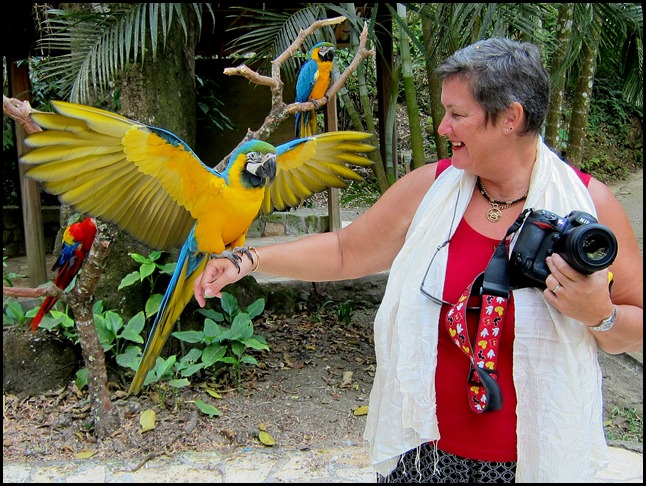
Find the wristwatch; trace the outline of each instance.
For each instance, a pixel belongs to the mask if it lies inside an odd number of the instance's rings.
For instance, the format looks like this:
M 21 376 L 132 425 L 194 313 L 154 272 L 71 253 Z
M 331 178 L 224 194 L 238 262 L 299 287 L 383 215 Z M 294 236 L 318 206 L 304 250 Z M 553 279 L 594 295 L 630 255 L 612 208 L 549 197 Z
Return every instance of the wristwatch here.
M 589 329 L 593 331 L 602 332 L 610 330 L 614 325 L 616 321 L 617 309 L 614 307 L 611 315 L 607 318 L 602 320 L 597 326 L 589 327 Z

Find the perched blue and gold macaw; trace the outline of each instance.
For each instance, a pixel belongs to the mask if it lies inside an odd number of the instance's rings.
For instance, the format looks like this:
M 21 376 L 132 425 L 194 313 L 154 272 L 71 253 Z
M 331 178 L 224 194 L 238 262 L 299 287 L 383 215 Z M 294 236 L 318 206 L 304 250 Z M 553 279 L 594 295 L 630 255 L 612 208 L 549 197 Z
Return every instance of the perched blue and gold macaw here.
M 346 187 L 345 179 L 363 180 L 348 164 L 366 166 L 372 164 L 363 154 L 375 148 L 363 142 L 372 136 L 362 132 L 344 131 L 324 133 L 292 141 L 275 147 L 263 141 L 250 140 L 233 153 L 224 172 L 218 172 L 204 164 L 186 144 L 171 132 L 134 121 L 113 113 L 92 107 L 60 101 L 52 101 L 56 113 L 34 112 L 31 118 L 44 130 L 27 136 L 24 143 L 32 149 L 21 157 L 21 162 L 27 165 L 26 175 L 43 183 L 43 188 L 80 212 L 111 222 L 151 249 L 168 251 L 181 246 L 179 260 L 152 327 L 141 361 L 128 393 L 139 393 L 147 374 L 153 367 L 177 320 L 193 294 L 193 281 L 205 266 L 209 256 L 228 258 L 236 264 L 243 253 L 253 260 L 251 253 L 243 246 L 249 226 L 259 214 L 296 205 L 315 193 L 330 187 Z
M 333 44 L 328 42 L 319 42 L 310 49 L 308 59 L 301 67 L 299 71 L 296 86 L 295 102 L 305 102 L 319 99 L 323 97 L 327 91 L 330 85 L 335 49 Z M 297 112 L 295 116 L 295 134 L 296 138 L 305 137 L 317 133 L 316 110 L 310 110 L 303 112 Z
M 97 230 L 95 222 L 93 218 L 86 217 L 81 221 L 74 222 L 67 226 L 63 234 L 62 239 L 61 253 L 56 261 L 53 265 L 52 270 L 58 271 L 53 282 L 59 289 L 65 290 L 73 280 L 79 272 L 86 257 L 90 252 Z M 59 298 L 52 296 L 47 296 L 43 301 L 37 313 L 30 323 L 31 331 L 35 332 L 43 318 L 54 306 Z

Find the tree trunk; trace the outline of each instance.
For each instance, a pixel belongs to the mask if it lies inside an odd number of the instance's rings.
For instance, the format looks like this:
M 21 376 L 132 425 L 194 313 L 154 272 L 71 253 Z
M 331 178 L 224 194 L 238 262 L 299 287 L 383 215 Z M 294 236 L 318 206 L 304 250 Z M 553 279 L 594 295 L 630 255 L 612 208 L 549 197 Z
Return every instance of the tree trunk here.
M 97 224 L 97 234 L 93 247 L 84 264 L 76 285 L 68 298 L 68 303 L 72 309 L 79 335 L 84 361 L 88 370 L 88 391 L 93 413 L 96 437 L 100 438 L 108 436 L 120 426 L 119 418 L 111 403 L 107 386 L 108 380 L 104 352 L 96 330 L 92 309 L 94 301 L 94 290 L 103 272 L 106 260 L 110 251 L 110 244 L 116 233 L 112 225 Z
M 567 159 L 571 164 L 577 168 L 581 166 L 583 145 L 586 137 L 590 103 L 595 73 L 599 42 L 599 38 L 595 37 L 586 39 L 583 45 L 580 73 L 574 96 L 568 136 Z
M 566 75 L 567 71 L 564 61 L 568 47 L 571 41 L 572 29 L 572 20 L 574 12 L 574 4 L 566 3 L 560 5 L 557 23 L 556 44 L 556 48 L 552 54 L 550 71 L 551 79 L 551 89 L 549 109 L 546 121 L 545 134 L 544 139 L 546 144 L 552 148 L 555 152 L 560 153 L 561 145 L 560 135 L 561 125 L 562 108 L 565 92 Z
M 178 24 L 168 34 L 164 48 L 160 49 L 154 61 L 149 55 L 144 63 L 131 67 L 119 82 L 121 114 L 150 125 L 164 128 L 176 134 L 190 146 L 195 146 L 196 134 L 196 95 L 195 74 L 196 20 L 191 10 L 187 9 L 189 21 L 187 26 L 189 38 L 185 38 L 183 31 Z
M 417 168 L 423 166 L 425 162 L 424 157 L 424 152 L 422 130 L 420 122 L 419 109 L 417 99 L 410 52 L 409 37 L 403 31 L 400 36 L 400 49 L 402 64 L 402 78 L 409 122 L 409 130 L 412 153 L 412 168 Z M 402 4 L 397 4 L 397 11 L 402 23 L 407 24 L 406 6 Z
M 443 117 L 444 111 L 441 102 L 441 83 L 435 73 L 435 68 L 437 67 L 439 59 L 445 55 L 445 52 L 439 48 L 440 43 L 435 44 L 434 29 L 431 21 L 432 15 L 431 8 L 431 4 L 425 3 L 422 8 L 422 27 L 426 57 L 426 69 L 429 94 L 430 107 L 433 126 L 433 134 L 435 141 L 438 159 L 445 159 L 450 157 L 449 148 L 446 138 L 439 135 L 438 129 Z M 449 23 L 444 23 L 439 28 L 439 36 Z

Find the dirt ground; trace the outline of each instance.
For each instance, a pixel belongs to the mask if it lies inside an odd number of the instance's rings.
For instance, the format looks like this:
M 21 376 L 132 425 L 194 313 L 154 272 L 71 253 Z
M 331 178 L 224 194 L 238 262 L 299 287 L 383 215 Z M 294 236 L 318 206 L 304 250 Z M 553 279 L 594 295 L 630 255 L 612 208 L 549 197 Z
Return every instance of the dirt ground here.
M 278 446 L 304 448 L 361 444 L 366 415 L 354 414 L 367 404 L 375 367 L 372 336 L 372 323 L 376 307 L 355 305 L 351 309 L 349 323 L 339 319 L 342 308 L 331 306 L 306 311 L 294 316 L 266 316 L 254 324 L 256 333 L 266 337 L 271 351 L 255 353 L 261 366 L 246 369 L 239 392 L 232 384 L 225 385 L 207 377 L 199 386 L 187 388 L 174 395 L 166 388 L 137 397 L 126 398 L 123 384 L 114 383 L 111 389 L 111 400 L 121 419 L 121 425 L 109 438 L 98 440 L 94 437 L 87 393 L 79 393 L 72 384 L 60 390 L 34 397 L 20 397 L 3 393 L 3 461 L 66 460 L 87 452 L 94 458 L 145 458 L 187 450 L 199 451 L 251 447 L 268 447 L 261 442 L 261 431 L 266 431 Z M 642 451 L 641 441 L 622 442 L 620 438 L 637 416 L 643 425 L 643 365 L 627 355 L 611 356 L 600 353 L 604 382 L 606 431 L 611 443 Z M 642 230 L 643 179 L 615 185 L 616 192 L 634 219 L 641 244 Z M 156 411 L 156 428 L 141 433 L 140 414 L 149 409 Z M 197 408 L 196 399 L 217 407 L 221 414 L 210 418 Z M 634 411 L 634 418 L 625 411 Z
M 372 338 L 372 321 L 375 309 L 356 309 L 349 323 L 339 323 L 332 314 L 319 315 L 316 320 L 307 314 L 290 318 L 267 318 L 256 324 L 256 332 L 267 337 L 270 351 L 257 356 L 263 367 L 247 369 L 240 392 L 206 380 L 199 387 L 184 389 L 176 396 L 166 389 L 165 397 L 154 391 L 138 398 L 124 398 L 123 387 L 114 386 L 111 399 L 121 418 L 121 426 L 111 437 L 98 441 L 94 438 L 87 394 L 77 394 L 73 384 L 62 390 L 35 397 L 23 398 L 5 394 L 3 416 L 3 460 L 53 460 L 71 458 L 86 451 L 94 453 L 93 458 L 143 458 L 186 450 L 198 451 L 250 447 L 267 447 L 259 440 L 259 432 L 264 429 L 279 446 L 299 448 L 324 447 L 362 443 L 365 415 L 355 415 L 354 411 L 367 404 L 375 367 Z M 627 357 L 602 356 L 607 430 L 615 436 L 627 427 L 626 417 L 612 415 L 615 409 L 636 409 L 643 418 L 643 367 Z M 156 411 L 156 429 L 142 433 L 139 421 L 141 412 L 148 409 Z M 211 404 L 221 411 L 221 416 L 208 417 L 198 410 L 195 400 Z M 625 443 L 626 448 L 641 449 L 641 444 Z

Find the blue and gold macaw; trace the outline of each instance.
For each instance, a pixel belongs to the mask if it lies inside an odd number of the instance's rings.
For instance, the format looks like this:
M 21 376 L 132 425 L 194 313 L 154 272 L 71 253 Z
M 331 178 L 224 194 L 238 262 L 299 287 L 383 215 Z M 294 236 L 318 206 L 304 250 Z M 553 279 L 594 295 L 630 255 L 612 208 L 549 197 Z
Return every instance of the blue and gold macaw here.
M 333 44 L 328 42 L 319 42 L 310 49 L 308 59 L 301 67 L 299 71 L 296 86 L 295 102 L 305 102 L 319 99 L 323 97 L 327 91 L 330 85 L 335 49 Z M 315 109 L 303 112 L 297 112 L 295 116 L 295 134 L 296 138 L 305 137 L 317 133 L 317 122 Z
M 53 100 L 54 113 L 34 112 L 31 118 L 44 130 L 27 136 L 24 143 L 32 149 L 21 157 L 21 162 L 27 165 L 26 176 L 42 182 L 43 188 L 80 212 L 111 222 L 151 249 L 168 251 L 181 246 L 179 260 L 154 322 L 137 371 L 128 392 L 138 394 L 148 373 L 153 367 L 177 320 L 193 294 L 193 282 L 205 267 L 209 256 L 229 259 L 237 265 L 242 253 L 253 259 L 252 254 L 243 246 L 249 226 L 258 215 L 298 204 L 315 193 L 330 187 L 346 187 L 345 179 L 363 180 L 348 164 L 366 166 L 372 164 L 363 154 L 375 148 L 365 142 L 371 134 L 349 131 L 329 132 L 295 140 L 275 147 L 263 141 L 250 140 L 233 153 L 224 172 L 218 172 L 204 164 L 185 143 L 171 132 L 134 121 L 113 113 L 88 106 Z

